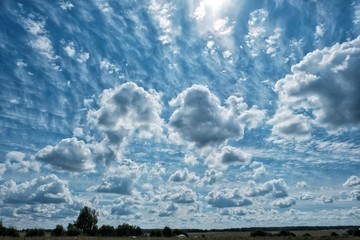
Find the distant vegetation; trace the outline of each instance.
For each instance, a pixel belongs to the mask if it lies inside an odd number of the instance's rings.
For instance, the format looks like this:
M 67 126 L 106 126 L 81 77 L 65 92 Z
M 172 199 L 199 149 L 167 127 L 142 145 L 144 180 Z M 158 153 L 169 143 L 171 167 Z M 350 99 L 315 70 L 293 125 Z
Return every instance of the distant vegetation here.
M 112 237 L 134 237 L 141 236 L 145 233 L 139 226 L 131 225 L 124 223 L 116 227 L 116 228 L 110 225 L 102 225 L 99 229 L 97 225 L 98 221 L 98 212 L 95 210 L 85 206 L 80 211 L 79 215 L 74 223 L 69 223 L 66 230 L 62 225 L 56 225 L 55 229 L 51 230 L 51 236 L 56 237 L 62 237 L 67 236 L 71 237 L 80 236 L 89 236 Z M 164 229 L 155 229 L 150 231 L 149 235 L 152 237 L 170 237 L 182 235 L 188 237 L 187 233 L 183 232 L 182 230 L 176 229 L 172 230 L 171 228 L 166 226 Z M 12 227 L 4 227 L 0 220 L 0 236 L 16 237 L 20 237 L 20 233 L 16 228 Z M 34 228 L 25 230 L 25 237 L 43 237 L 46 235 L 46 231 L 44 229 Z
M 58 225 L 53 229 L 51 231 L 51 236 L 56 237 L 88 236 L 111 237 L 136 237 L 140 236 L 155 237 L 164 237 L 168 238 L 173 237 L 190 237 L 185 231 L 178 229 L 174 229 L 174 230 L 167 226 L 162 229 L 150 229 L 144 230 L 137 226 L 124 223 L 116 227 L 109 225 L 102 225 L 99 229 L 97 225 L 98 221 L 98 212 L 86 206 L 81 209 L 78 217 L 73 223 L 69 223 L 66 230 L 62 225 Z M 261 229 L 251 228 L 214 229 L 209 230 L 197 229 L 188 229 L 187 232 L 199 232 L 203 233 L 208 232 L 250 232 L 250 237 L 296 237 L 296 235 L 289 231 L 299 231 L 310 230 L 308 231 L 325 230 L 348 229 L 344 235 L 345 236 L 360 237 L 360 231 L 359 227 L 349 226 L 341 226 L 337 227 L 332 226 L 330 227 L 298 227 L 276 228 L 265 228 Z M 0 236 L 5 237 L 20 237 L 19 231 L 14 227 L 4 227 L 2 221 L 0 221 Z M 26 237 L 44 237 L 49 230 L 34 228 L 24 230 L 22 235 Z M 328 236 L 337 237 L 340 235 L 336 232 L 331 232 Z M 301 237 L 312 237 L 308 232 Z M 277 232 L 275 231 L 280 231 L 275 234 L 269 232 Z M 205 234 L 201 235 L 205 238 Z

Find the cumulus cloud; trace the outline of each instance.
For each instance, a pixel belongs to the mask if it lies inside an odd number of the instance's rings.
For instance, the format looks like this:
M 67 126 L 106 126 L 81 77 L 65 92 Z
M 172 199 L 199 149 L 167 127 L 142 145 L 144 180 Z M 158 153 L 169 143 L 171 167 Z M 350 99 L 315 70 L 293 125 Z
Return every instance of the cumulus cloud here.
M 59 203 L 72 203 L 72 198 L 68 186 L 67 182 L 58 178 L 57 176 L 52 174 L 45 177 L 41 177 L 28 181 L 18 184 L 14 181 L 10 180 L 6 182 L 0 186 L 0 194 L 1 198 L 4 203 L 25 203 L 23 204 L 52 203 L 56 204 Z
M 267 171 L 263 163 L 255 161 L 253 162 L 248 166 L 253 169 L 253 174 L 250 176 L 253 178 L 257 178 L 259 177 L 267 174 Z
M 218 177 L 221 176 L 221 172 L 219 172 L 213 169 L 209 170 L 206 170 L 203 178 L 202 179 L 203 184 L 206 185 L 211 185 L 215 184 Z
M 101 131 L 105 134 L 107 143 L 114 151 L 118 151 L 122 144 L 126 144 L 127 138 L 135 135 L 140 138 L 144 138 L 148 139 L 154 137 L 161 137 L 163 130 L 163 121 L 160 115 L 162 111 L 161 95 L 153 90 L 146 91 L 132 82 L 128 82 L 113 89 L 104 90 L 101 95 L 99 104 L 100 108 L 97 110 L 93 110 L 89 111 L 88 116 L 90 122 L 96 126 Z
M 307 193 L 302 193 L 300 197 L 301 200 L 312 200 L 316 198 L 309 192 L 305 192 Z
M 248 182 L 250 186 L 246 192 L 246 195 L 250 197 L 263 196 L 267 194 L 272 194 L 273 197 L 280 198 L 289 196 L 288 195 L 286 182 L 282 179 L 274 179 L 269 181 L 268 181 L 258 187 L 257 187 L 255 182 L 251 181 Z
M 220 100 L 213 94 L 209 90 L 206 86 L 198 85 L 195 85 L 185 90 L 176 97 L 170 101 L 170 106 L 178 108 L 171 115 L 169 124 L 172 138 L 182 140 L 199 148 L 207 146 L 216 146 L 224 144 L 230 139 L 242 139 L 245 125 L 251 128 L 256 126 L 260 115 L 256 107 L 249 109 L 247 105 L 239 98 L 232 96 L 226 102 L 228 106 L 222 106 Z M 255 115 L 258 117 L 249 117 Z
M 358 93 L 360 89 L 360 85 L 358 80 L 360 65 L 360 37 L 351 41 L 340 44 L 338 43 L 331 47 L 320 50 L 316 50 L 306 55 L 301 62 L 291 67 L 292 73 L 277 82 L 275 86 L 275 90 L 279 95 L 279 106 L 292 112 L 297 112 L 297 115 L 291 114 L 283 117 L 282 121 L 278 121 L 279 115 L 284 111 L 278 111 L 275 115 L 272 121 L 275 129 L 281 128 L 282 122 L 290 121 L 295 117 L 299 119 L 295 124 L 289 126 L 295 126 L 295 132 L 303 136 L 307 136 L 309 132 L 308 125 L 311 118 L 311 124 L 324 128 L 330 133 L 338 133 L 360 128 L 360 115 L 358 110 L 360 107 L 360 96 Z M 282 136 L 289 135 L 293 135 L 294 131 L 289 131 L 285 128 L 282 132 Z M 300 125 L 300 119 L 307 124 Z
M 82 141 L 76 140 L 78 139 L 74 137 L 61 140 L 56 146 L 48 146 L 42 149 L 35 154 L 35 159 L 39 161 L 45 162 L 57 168 L 70 171 L 86 171 L 94 169 L 94 164 L 91 159 L 91 152 L 87 145 Z
M 360 190 L 353 190 L 351 193 L 351 195 L 352 199 L 360 201 Z
M 178 170 L 169 177 L 169 181 L 178 182 L 185 182 L 194 183 L 199 181 L 201 179 L 193 172 L 188 172 L 190 171 L 186 168 L 185 168 L 181 170 Z
M 247 206 L 252 204 L 252 201 L 244 196 L 241 192 L 240 189 L 234 188 L 235 189 L 226 188 L 224 189 L 211 191 L 205 198 L 208 204 L 212 205 L 214 207 L 221 208 L 234 207 Z
M 303 181 L 298 182 L 296 184 L 296 188 L 300 189 L 307 188 L 307 182 Z
M 351 216 L 356 217 L 354 218 L 360 219 L 360 208 L 356 207 L 352 207 L 352 209 L 348 211 L 348 215 Z
M 114 204 L 111 209 L 111 214 L 114 215 L 125 216 L 130 215 L 134 213 L 134 210 L 138 209 L 138 205 L 141 203 L 135 199 L 127 197 L 122 197 L 117 199 L 114 202 Z
M 6 169 L 10 169 L 15 170 L 21 172 L 25 172 L 32 171 L 39 172 L 40 170 L 40 165 L 38 162 L 31 160 L 26 160 L 25 158 L 25 154 L 21 152 L 15 151 L 9 151 L 5 156 L 5 165 Z
M 322 203 L 333 203 L 333 197 L 329 196 L 321 195 L 323 196 L 321 196 L 317 198 L 317 202 Z
M 229 146 L 225 146 L 218 152 L 211 156 L 209 156 L 206 160 L 207 164 L 212 167 L 222 167 L 226 168 L 230 165 L 248 165 L 251 159 L 250 155 L 237 148 L 236 148 Z
M 124 176 L 126 177 L 120 176 L 110 176 L 112 177 L 107 177 L 103 179 L 102 183 L 94 188 L 89 189 L 91 190 L 95 190 L 96 192 L 105 193 L 114 193 L 118 194 L 131 195 L 134 187 L 134 183 L 133 176 Z
M 184 186 L 178 186 L 167 190 L 169 191 L 169 192 L 163 195 L 163 199 L 166 200 L 172 201 L 174 203 L 184 204 L 191 203 L 195 202 L 197 198 L 197 194 L 191 189 Z
M 170 106 L 174 107 L 178 107 L 171 116 L 169 124 L 173 132 L 172 133 L 177 135 L 181 139 L 194 144 L 198 147 L 203 147 L 207 145 L 216 145 L 224 143 L 229 138 L 241 139 L 243 136 L 243 129 L 239 122 L 235 121 L 228 110 L 221 105 L 219 99 L 209 91 L 207 87 L 199 85 L 194 85 L 181 93 L 176 98 L 170 101 Z
M 272 202 L 271 204 L 274 206 L 276 206 L 280 208 L 287 208 L 292 206 L 296 204 L 296 202 L 295 198 L 290 197 L 286 197 L 286 198 L 277 199 Z
M 269 139 L 270 141 L 279 142 L 283 139 L 287 140 L 291 140 L 302 141 L 309 140 L 311 136 L 311 127 L 309 123 L 309 118 L 305 116 L 299 114 L 295 114 L 287 108 L 281 107 L 283 108 L 278 109 L 274 117 L 266 123 L 273 126 L 272 131 L 272 135 Z
M 355 186 L 360 185 L 360 178 L 357 176 L 354 175 L 350 177 L 345 181 L 346 182 L 342 185 L 345 187 L 351 187 Z

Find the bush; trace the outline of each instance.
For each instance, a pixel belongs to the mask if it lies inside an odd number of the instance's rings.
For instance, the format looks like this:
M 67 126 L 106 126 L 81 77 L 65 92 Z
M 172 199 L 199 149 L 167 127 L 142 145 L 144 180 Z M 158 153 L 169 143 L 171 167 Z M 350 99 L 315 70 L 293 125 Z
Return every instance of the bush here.
M 283 236 L 291 236 L 295 237 L 296 235 L 293 233 L 289 231 L 285 230 L 282 230 L 276 235 L 280 237 Z
M 162 235 L 162 233 L 160 229 L 153 229 L 152 231 L 151 229 L 150 236 L 151 237 L 161 237 Z
M 312 235 L 308 233 L 306 233 L 302 236 L 305 237 L 311 237 Z
M 64 227 L 61 225 L 56 225 L 55 229 L 52 230 L 51 235 L 54 236 L 58 237 L 63 236 L 64 236 L 66 232 L 65 231 Z
M 100 227 L 98 231 L 98 235 L 104 237 L 112 237 L 116 236 L 116 231 L 114 227 L 109 225 L 104 225 Z
M 251 237 L 255 237 L 262 236 L 260 237 L 265 236 L 271 236 L 271 234 L 266 232 L 262 230 L 254 230 L 256 231 L 252 231 L 250 234 Z
M 173 236 L 174 236 L 185 235 L 183 236 L 189 237 L 188 234 L 183 231 L 179 229 L 174 229 L 173 232 Z
M 339 236 L 336 232 L 331 232 L 330 236 L 336 237 Z
M 41 237 L 45 236 L 45 231 L 43 229 L 39 229 L 35 228 L 33 229 L 27 229 L 25 233 L 25 237 Z
M 346 232 L 348 234 L 346 235 L 356 236 L 360 236 L 360 230 L 358 229 L 351 229 Z

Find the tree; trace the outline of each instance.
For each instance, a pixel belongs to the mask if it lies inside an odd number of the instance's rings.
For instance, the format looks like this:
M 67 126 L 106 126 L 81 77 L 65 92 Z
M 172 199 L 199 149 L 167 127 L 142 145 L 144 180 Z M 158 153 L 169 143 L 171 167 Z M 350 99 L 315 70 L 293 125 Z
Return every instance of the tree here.
M 171 228 L 166 226 L 166 228 L 165 226 L 162 232 L 162 235 L 165 237 L 172 237 L 173 233 L 172 235 L 172 231 Z
M 110 225 L 104 225 L 100 227 L 98 231 L 98 234 L 103 237 L 112 237 L 116 236 L 116 231 L 114 227 Z
M 67 230 L 66 235 L 69 236 L 78 236 L 82 234 L 82 231 L 73 224 L 69 223 L 67 227 Z
M 63 236 L 65 235 L 65 230 L 63 226 L 61 225 L 56 225 L 55 229 L 52 230 L 51 235 L 54 236 L 58 236 L 56 237 Z
M 150 237 L 161 237 L 162 236 L 161 231 L 160 229 L 152 229 L 150 233 Z
M 120 237 L 125 236 L 140 236 L 142 235 L 142 231 L 140 227 L 138 226 L 133 226 L 126 223 L 122 223 L 124 224 L 118 226 L 116 229 L 116 235 Z
M 77 219 L 73 225 L 83 231 L 86 235 L 92 236 L 96 235 L 98 229 L 97 226 L 98 218 L 97 220 L 98 213 L 97 211 L 86 206 L 84 206 L 80 211 L 79 215 Z
M 44 229 L 40 229 L 34 228 L 32 229 L 27 229 L 25 233 L 25 237 L 41 237 L 45 236 L 45 231 Z

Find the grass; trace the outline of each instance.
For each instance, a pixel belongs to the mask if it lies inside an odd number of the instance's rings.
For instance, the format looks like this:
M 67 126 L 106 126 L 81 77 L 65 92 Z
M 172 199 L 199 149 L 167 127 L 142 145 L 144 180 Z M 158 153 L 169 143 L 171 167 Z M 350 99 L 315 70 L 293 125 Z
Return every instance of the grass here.
M 189 233 L 189 238 L 185 239 L 208 240 L 220 240 L 222 239 L 233 240 L 237 239 L 242 240 L 300 240 L 325 240 L 329 239 L 338 240 L 360 240 L 360 237 L 344 236 L 346 232 L 345 230 L 319 230 L 317 231 L 312 230 L 308 231 L 291 231 L 296 234 L 296 237 L 279 237 L 275 236 L 257 237 L 250 237 L 250 232 L 216 232 L 194 233 Z M 7 237 L 0 237 L 0 240 L 95 240 L 99 239 L 106 240 L 130 240 L 135 238 L 129 237 L 88 237 L 84 236 L 72 237 L 51 237 L 47 235 L 43 237 L 21 237 L 17 238 Z M 145 240 L 161 240 L 180 239 L 176 237 L 168 238 L 163 237 L 161 238 L 156 238 L 143 236 L 141 237 L 137 237 L 137 239 Z M 331 232 L 335 232 L 340 236 L 330 236 Z M 269 232 L 273 234 L 277 234 L 279 232 Z M 312 236 L 303 236 L 307 233 Z

